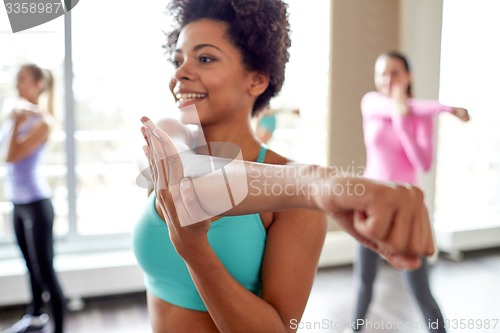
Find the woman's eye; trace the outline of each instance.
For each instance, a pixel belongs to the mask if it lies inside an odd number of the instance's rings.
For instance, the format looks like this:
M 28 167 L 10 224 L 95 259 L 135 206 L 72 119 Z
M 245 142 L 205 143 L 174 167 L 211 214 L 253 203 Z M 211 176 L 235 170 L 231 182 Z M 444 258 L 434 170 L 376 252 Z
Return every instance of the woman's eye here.
M 177 68 L 181 65 L 181 61 L 180 61 L 177 59 L 171 59 L 169 60 L 175 68 Z
M 210 57 L 206 56 L 200 56 L 199 59 L 200 62 L 203 63 L 209 63 L 213 61 L 214 61 L 214 59 Z

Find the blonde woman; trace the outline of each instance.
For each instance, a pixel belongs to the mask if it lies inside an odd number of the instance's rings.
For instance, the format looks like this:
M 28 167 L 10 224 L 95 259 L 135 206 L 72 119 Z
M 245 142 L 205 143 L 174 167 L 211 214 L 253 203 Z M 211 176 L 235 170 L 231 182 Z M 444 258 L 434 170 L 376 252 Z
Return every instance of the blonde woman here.
M 49 320 L 42 295 L 46 291 L 51 295 L 48 303 L 53 319 L 54 332 L 59 333 L 63 332 L 63 323 L 65 308 L 64 297 L 53 266 L 53 234 L 54 212 L 51 200 L 51 190 L 39 171 L 39 166 L 49 138 L 53 116 L 53 79 L 51 73 L 34 64 L 26 64 L 20 68 L 17 78 L 17 88 L 20 101 L 11 113 L 12 128 L 6 155 L 7 169 L 6 186 L 7 196 L 14 204 L 13 217 L 14 227 L 17 241 L 26 263 L 29 272 L 32 300 L 26 315 L 5 332 L 29 332 L 43 330 Z M 45 96 L 45 103 L 40 103 Z

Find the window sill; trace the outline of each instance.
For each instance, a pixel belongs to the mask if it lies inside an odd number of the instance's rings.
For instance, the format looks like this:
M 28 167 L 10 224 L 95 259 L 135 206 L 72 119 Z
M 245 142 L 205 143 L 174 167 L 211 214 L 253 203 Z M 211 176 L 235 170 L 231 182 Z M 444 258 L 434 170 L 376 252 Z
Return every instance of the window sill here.
M 131 250 L 127 250 L 119 251 L 60 255 L 55 258 L 55 266 L 66 297 L 73 300 L 87 297 L 144 291 L 143 275 Z M 0 275 L 0 306 L 20 304 L 29 302 L 28 280 L 24 264 L 21 258 L 0 260 L 2 268 Z

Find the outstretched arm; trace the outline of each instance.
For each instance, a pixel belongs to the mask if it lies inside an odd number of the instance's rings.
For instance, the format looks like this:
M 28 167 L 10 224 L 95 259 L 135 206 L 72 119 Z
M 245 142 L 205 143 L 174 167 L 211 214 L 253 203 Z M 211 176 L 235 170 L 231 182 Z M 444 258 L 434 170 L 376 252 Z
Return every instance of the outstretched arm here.
M 323 210 L 338 219 L 344 229 L 364 244 L 384 255 L 397 267 L 416 268 L 419 264 L 418 256 L 432 254 L 434 250 L 430 229 L 429 219 L 423 201 L 423 193 L 418 189 L 410 185 L 387 184 L 354 177 L 337 177 L 333 169 L 315 166 L 299 165 L 282 166 L 243 162 L 244 167 L 226 167 L 225 171 L 230 179 L 239 181 L 239 185 L 248 187 L 248 193 L 240 204 L 227 208 L 216 193 L 227 191 L 226 183 L 218 183 L 217 173 L 210 173 L 198 178 L 187 174 L 183 165 L 186 161 L 190 164 L 207 164 L 213 157 L 194 155 L 178 156 L 175 145 L 165 133 L 157 128 L 152 127 L 143 131 L 149 133 L 150 148 L 149 155 L 154 156 L 156 165 L 168 171 L 170 181 L 168 187 L 157 180 L 155 187 L 157 194 L 168 192 L 172 196 L 177 214 L 182 224 L 191 224 L 214 215 L 239 214 L 300 208 Z M 266 186 L 274 186 L 274 190 L 265 191 Z M 185 178 L 185 174 L 192 178 Z
M 450 113 L 463 121 L 469 121 L 469 116 L 468 112 L 466 109 L 459 107 L 450 107 L 433 100 L 427 100 L 411 98 L 407 98 L 404 103 L 407 105 L 408 113 L 417 116 L 432 116 L 444 112 Z M 373 91 L 364 95 L 361 101 L 361 107 L 363 115 L 367 117 L 381 117 L 390 118 L 393 114 L 398 112 L 397 108 L 401 106 L 401 102 L 396 102 L 393 98 L 385 96 L 377 92 Z
M 407 95 L 407 86 L 401 85 L 394 85 L 390 97 L 374 92 L 367 93 L 363 98 L 361 104 L 364 122 L 369 122 L 376 118 L 387 118 L 391 119 L 392 128 L 398 137 L 407 157 L 416 170 L 428 171 L 432 164 L 434 148 L 433 141 L 433 116 L 441 112 L 449 112 L 464 121 L 468 121 L 469 117 L 466 109 L 445 106 L 436 101 L 426 100 L 419 100 L 411 98 Z

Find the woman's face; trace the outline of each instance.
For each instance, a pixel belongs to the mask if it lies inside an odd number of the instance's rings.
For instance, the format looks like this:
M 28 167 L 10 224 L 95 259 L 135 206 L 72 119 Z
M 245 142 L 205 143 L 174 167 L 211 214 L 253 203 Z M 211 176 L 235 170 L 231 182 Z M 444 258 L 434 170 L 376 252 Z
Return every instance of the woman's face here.
M 40 83 L 35 80 L 32 73 L 30 69 L 23 67 L 19 72 L 17 78 L 17 88 L 19 96 L 26 99 L 35 104 L 41 91 Z
M 191 23 L 184 27 L 180 34 L 171 60 L 176 68 L 173 80 L 170 87 L 179 108 L 183 108 L 190 105 L 195 105 L 201 123 L 205 125 L 216 122 L 227 121 L 248 117 L 256 98 L 253 86 L 258 75 L 245 69 L 240 52 L 228 38 L 226 23 L 207 19 L 202 19 Z M 192 122 L 184 112 L 182 120 L 187 123 Z
M 386 56 L 382 56 L 377 59 L 375 66 L 375 85 L 378 91 L 382 94 L 389 97 L 393 95 L 395 88 L 399 88 L 406 92 L 408 86 L 411 82 L 411 74 L 406 69 L 403 62 L 400 59 Z

